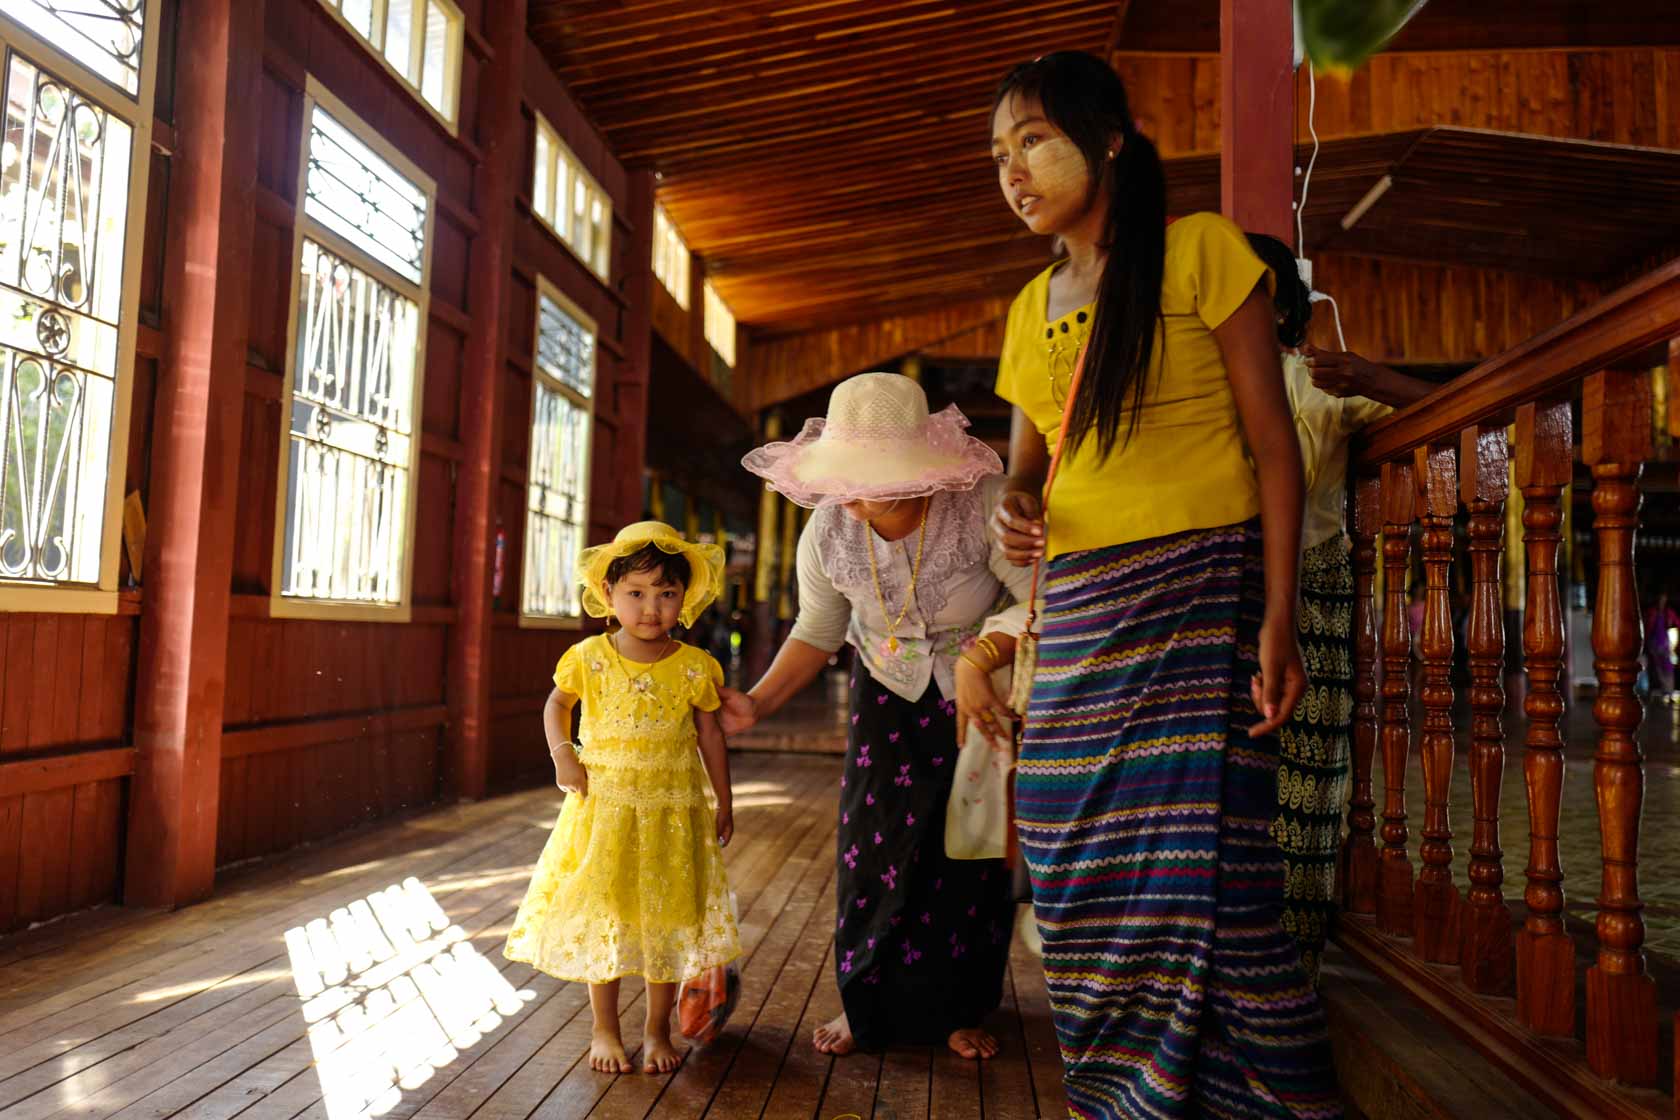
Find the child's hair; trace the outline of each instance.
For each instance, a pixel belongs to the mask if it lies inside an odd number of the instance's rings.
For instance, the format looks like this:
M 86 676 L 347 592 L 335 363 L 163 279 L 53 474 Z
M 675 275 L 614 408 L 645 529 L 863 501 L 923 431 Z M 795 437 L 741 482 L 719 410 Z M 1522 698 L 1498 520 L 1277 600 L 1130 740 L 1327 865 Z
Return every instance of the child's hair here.
M 1307 328 L 1312 316 L 1310 291 L 1300 277 L 1294 254 L 1280 239 L 1269 235 L 1250 233 L 1246 236 L 1256 253 L 1275 275 L 1275 308 L 1282 318 L 1278 326 L 1278 337 L 1281 345 L 1291 349 L 1298 348 L 1305 342 Z
M 658 572 L 661 581 L 686 587 L 691 582 L 692 572 L 689 561 L 682 555 L 665 551 L 651 542 L 635 551 L 611 561 L 607 569 L 606 580 L 610 587 L 633 572 Z
M 1138 422 L 1160 321 L 1167 210 L 1164 169 L 1154 144 L 1136 129 L 1123 82 L 1106 61 L 1083 51 L 1066 50 L 1049 53 L 1013 69 L 997 87 L 993 109 L 1014 95 L 1038 101 L 1044 114 L 1082 153 L 1091 176 L 1093 198 L 1099 182 L 1108 185 L 1108 199 L 1101 245 L 1107 254 L 1097 293 L 1096 310 L 1086 361 L 1096 376 L 1083 378 L 1068 427 L 1076 447 L 1094 433 L 1100 455 L 1106 457 L 1130 435 Z M 1117 135 L 1123 142 L 1112 160 L 1108 153 Z

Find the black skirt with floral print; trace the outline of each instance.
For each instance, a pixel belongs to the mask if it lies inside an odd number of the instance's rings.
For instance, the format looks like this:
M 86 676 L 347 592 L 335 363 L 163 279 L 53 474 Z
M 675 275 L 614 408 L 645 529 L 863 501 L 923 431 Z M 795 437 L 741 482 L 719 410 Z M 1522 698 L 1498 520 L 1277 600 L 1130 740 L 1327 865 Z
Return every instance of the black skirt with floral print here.
M 838 838 L 838 908 L 834 952 L 839 988 L 851 1029 L 859 1046 L 871 1050 L 895 1043 L 942 1043 L 953 1030 L 974 1026 L 1000 1003 L 1012 925 L 1009 873 L 1001 860 L 948 860 L 944 852 L 945 814 L 956 762 L 955 703 L 943 699 L 934 683 L 915 704 L 900 698 L 854 666 L 852 678 L 848 753 L 841 781 Z

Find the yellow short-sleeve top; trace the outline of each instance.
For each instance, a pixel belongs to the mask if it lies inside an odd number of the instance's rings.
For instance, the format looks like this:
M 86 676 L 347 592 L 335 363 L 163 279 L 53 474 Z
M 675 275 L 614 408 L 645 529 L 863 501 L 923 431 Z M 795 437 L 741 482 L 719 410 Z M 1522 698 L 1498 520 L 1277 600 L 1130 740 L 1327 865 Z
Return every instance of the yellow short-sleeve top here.
M 1262 281 L 1271 284 L 1270 274 L 1235 224 L 1215 213 L 1196 213 L 1167 227 L 1161 302 L 1164 323 L 1158 328 L 1141 414 L 1132 435 L 1103 460 L 1093 435 L 1060 463 L 1048 504 L 1046 557 L 1245 521 L 1259 513 L 1259 493 L 1215 331 Z M 1051 446 L 1056 438 L 1078 350 L 1092 329 L 1093 304 L 1052 321 L 1047 319 L 1049 281 L 1059 262 L 1035 277 L 1016 298 L 1008 315 L 996 393 L 1022 410 Z

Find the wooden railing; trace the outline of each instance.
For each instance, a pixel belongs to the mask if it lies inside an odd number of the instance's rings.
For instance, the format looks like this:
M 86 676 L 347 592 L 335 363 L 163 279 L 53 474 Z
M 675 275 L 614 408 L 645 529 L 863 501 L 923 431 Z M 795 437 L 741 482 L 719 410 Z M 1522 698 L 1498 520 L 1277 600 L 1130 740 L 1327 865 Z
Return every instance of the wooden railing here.
M 1657 347 L 1680 334 L 1680 264 L 1678 259 L 1370 429 L 1355 446 L 1349 476 L 1355 575 L 1355 700 L 1351 786 L 1341 864 L 1342 916 L 1335 936 L 1344 948 L 1420 1001 L 1564 1116 L 1601 1117 L 1675 1116 L 1672 1098 L 1659 1087 L 1657 990 L 1641 949 L 1645 934 L 1637 874 L 1644 771 L 1636 736 L 1643 709 L 1634 689 L 1642 635 L 1634 551 L 1643 466 L 1653 455 L 1650 370 Z M 1564 490 L 1572 484 L 1579 410 L 1579 458 L 1591 471 L 1597 586 L 1591 633 L 1598 687 L 1593 709 L 1599 735 L 1592 774 L 1602 849 L 1596 927 L 1584 980 L 1577 972 L 1577 938 L 1566 922 L 1558 835 L 1564 778 L 1565 634 L 1557 577 Z M 1520 489 L 1527 578 L 1522 640 L 1526 822 L 1500 821 L 1506 713 L 1502 564 L 1506 500 L 1512 483 Z M 1472 825 L 1468 848 L 1458 852 L 1448 808 L 1454 773 L 1454 639 L 1450 601 L 1456 518 L 1467 516 L 1470 605 L 1466 628 Z M 1418 728 L 1412 728 L 1407 579 L 1416 549 L 1425 579 Z M 1406 763 L 1416 744 L 1424 782 L 1419 867 L 1411 862 Z M 1507 899 L 1502 827 L 1515 846 L 1527 834 L 1521 902 Z M 1453 875 L 1457 859 L 1465 858 L 1469 890 L 1461 896 Z M 1379 817 L 1372 766 L 1380 749 L 1383 779 Z M 1591 872 L 1571 867 L 1569 890 L 1583 891 Z M 1584 1026 L 1578 1027 L 1577 992 L 1584 988 Z M 1380 612 L 1375 594 L 1380 556 L 1383 593 Z

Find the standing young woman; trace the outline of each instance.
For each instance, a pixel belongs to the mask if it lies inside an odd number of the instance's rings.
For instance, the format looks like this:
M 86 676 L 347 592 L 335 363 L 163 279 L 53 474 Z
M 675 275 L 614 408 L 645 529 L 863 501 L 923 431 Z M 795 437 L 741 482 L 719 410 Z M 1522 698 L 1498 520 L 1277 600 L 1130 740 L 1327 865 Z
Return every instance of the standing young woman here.
M 1017 777 L 1017 821 L 1031 878 L 1072 1115 L 1083 1117 L 1339 1117 L 1324 1016 L 1293 943 L 1280 925 L 1281 863 L 1268 830 L 1276 805 L 1277 732 L 1305 688 L 1295 617 L 1302 510 L 1302 465 L 1278 362 L 1267 270 L 1232 223 L 1204 213 L 1167 225 L 1163 173 L 1153 146 L 1134 127 L 1122 82 L 1104 62 L 1081 52 L 1056 52 L 1013 70 L 999 87 L 992 118 L 992 152 L 1004 197 L 1031 232 L 1058 238 L 1067 256 L 1024 288 L 1010 310 L 996 391 L 1015 406 L 1008 488 L 994 525 L 1012 562 L 1045 564 L 1042 644 Z M 1067 434 L 1044 516 L 1038 501 L 1065 412 Z M 1074 387 L 1078 353 L 1088 344 L 1082 375 Z

